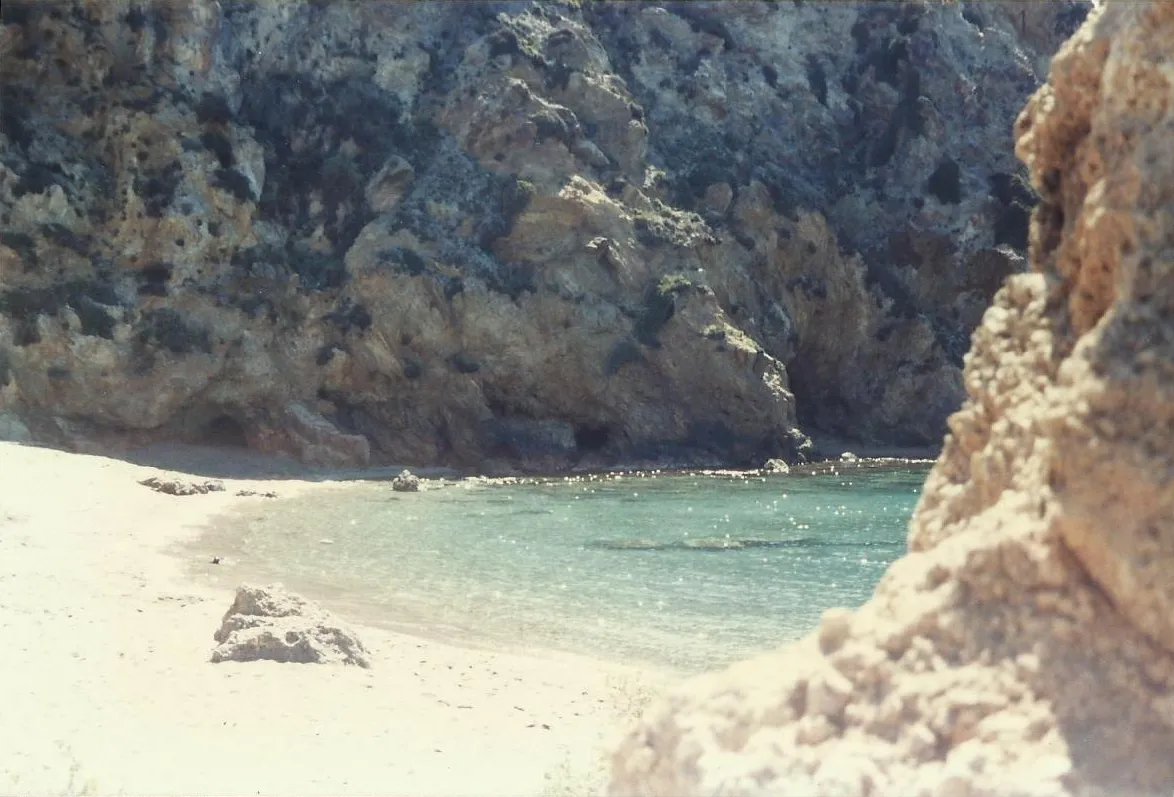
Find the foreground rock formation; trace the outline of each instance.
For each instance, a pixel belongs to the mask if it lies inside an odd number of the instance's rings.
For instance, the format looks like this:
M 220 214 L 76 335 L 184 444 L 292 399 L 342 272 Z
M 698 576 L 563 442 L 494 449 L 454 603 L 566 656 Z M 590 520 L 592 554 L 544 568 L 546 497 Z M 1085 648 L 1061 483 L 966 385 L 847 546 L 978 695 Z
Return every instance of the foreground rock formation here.
M 969 333 L 1005 275 L 1022 270 L 1030 192 L 1022 182 L 1005 134 L 1057 45 L 1081 20 L 1089 3 L 512 3 L 126 2 L 6 0 L 0 24 L 0 434 L 80 447 L 174 439 L 244 445 L 325 465 L 401 462 L 465 466 L 496 460 L 538 469 L 638 460 L 747 465 L 805 457 L 803 427 L 895 445 L 935 442 L 962 398 L 961 359 Z
M 965 368 L 968 402 L 950 421 L 950 433 L 911 524 L 909 554 L 893 566 L 867 604 L 857 612 L 829 611 L 817 632 L 786 651 L 701 679 L 649 714 L 615 757 L 611 794 L 1016 795 L 1169 795 L 1174 789 L 1174 373 L 1174 279 L 1172 195 L 1174 188 L 1174 3 L 1109 2 L 1065 46 L 1052 64 L 1050 83 L 1034 96 L 1016 124 L 1017 148 L 1043 200 L 1030 229 L 1034 274 L 1012 278 L 982 320 Z
M 336 663 L 370 667 L 368 654 L 358 637 L 329 612 L 277 585 L 262 587 L 243 585 L 238 588 L 233 602 L 214 637 L 218 645 L 212 652 L 211 662 L 269 660 L 286 663 Z

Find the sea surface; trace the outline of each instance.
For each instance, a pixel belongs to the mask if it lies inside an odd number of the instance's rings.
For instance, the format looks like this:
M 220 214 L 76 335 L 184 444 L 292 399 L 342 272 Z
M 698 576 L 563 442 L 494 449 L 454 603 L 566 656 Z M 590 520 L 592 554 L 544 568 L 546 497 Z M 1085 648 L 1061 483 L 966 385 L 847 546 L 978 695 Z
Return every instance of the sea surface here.
M 615 475 L 502 483 L 468 480 L 412 494 L 394 493 L 386 483 L 360 484 L 286 500 L 258 503 L 220 521 L 205 540 L 255 576 L 279 580 L 363 622 L 475 644 L 550 648 L 689 671 L 716 667 L 794 639 L 814 628 L 825 608 L 863 604 L 888 565 L 906 551 L 906 527 L 929 466 L 921 464 L 860 465 L 766 477 L 755 474 Z

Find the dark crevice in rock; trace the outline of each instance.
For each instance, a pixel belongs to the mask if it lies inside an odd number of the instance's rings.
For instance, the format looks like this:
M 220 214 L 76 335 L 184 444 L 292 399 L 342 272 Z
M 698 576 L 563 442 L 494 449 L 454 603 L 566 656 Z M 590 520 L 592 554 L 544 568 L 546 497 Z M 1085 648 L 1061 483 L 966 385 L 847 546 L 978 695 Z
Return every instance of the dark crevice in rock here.
M 247 178 L 237 170 L 223 168 L 215 171 L 211 183 L 214 187 L 222 189 L 241 202 L 256 200 L 253 189 Z
M 623 367 L 629 364 L 643 362 L 644 355 L 638 343 L 631 338 L 623 338 L 613 346 L 604 365 L 604 373 L 608 376 L 613 376 L 620 372 Z
M 60 223 L 52 222 L 41 225 L 40 230 L 42 234 L 47 240 L 56 245 L 65 248 L 82 255 L 87 253 L 91 244 L 89 237 L 76 233 Z
M 609 445 L 611 438 L 611 430 L 607 426 L 588 424 L 579 424 L 574 427 L 574 438 L 576 447 L 580 453 L 594 453 L 602 451 Z
M 827 104 L 828 82 L 826 71 L 816 56 L 810 54 L 807 60 L 806 75 L 811 92 L 822 106 Z
M 989 180 L 991 194 L 1001 206 L 996 215 L 994 234 L 996 246 L 1005 244 L 1020 252 L 1025 252 L 1028 244 L 1028 230 L 1031 211 L 1039 200 L 1023 175 L 1003 172 L 991 174 Z
M 927 183 L 927 190 L 940 202 L 944 204 L 958 204 L 961 200 L 961 170 L 957 162 L 950 158 L 945 158 L 930 176 Z
M 81 335 L 94 336 L 112 340 L 114 336 L 114 331 L 117 321 L 110 313 L 108 307 L 96 302 L 88 296 L 81 295 L 70 305 L 81 322 Z
M 81 321 L 81 334 L 111 339 L 116 321 L 110 314 L 111 310 L 121 313 L 121 301 L 110 283 L 97 279 L 93 281 L 75 281 L 42 289 L 18 288 L 0 292 L 0 312 L 16 322 L 15 342 L 23 347 L 41 341 L 36 325 L 40 315 L 55 317 L 65 307 L 71 308 Z
M 682 275 L 669 275 L 655 282 L 645 290 L 642 307 L 633 328 L 634 337 L 641 343 L 652 348 L 660 348 L 658 333 L 673 317 L 676 311 L 677 296 L 695 290 L 694 284 L 687 278 Z
M 481 364 L 472 356 L 465 352 L 457 352 L 448 358 L 448 362 L 452 369 L 458 373 L 467 375 L 476 373 L 481 370 Z
M 1056 5 L 1061 6 L 1057 12 L 1053 23 L 1054 31 L 1059 38 L 1066 39 L 1073 35 L 1085 21 L 1092 8 L 1090 3 L 1077 0 L 1064 0 Z
M 249 448 L 248 439 L 242 424 L 230 415 L 222 414 L 214 418 L 201 428 L 197 437 L 197 442 L 204 445 L 237 448 Z
M 183 178 L 182 166 L 177 162 L 172 162 L 162 169 L 153 173 L 144 173 L 136 175 L 134 179 L 135 191 L 143 201 L 147 214 L 153 218 L 163 218 L 170 207 Z
M 142 313 L 139 322 L 135 325 L 136 339 L 140 344 L 159 347 L 177 355 L 188 355 L 198 353 L 211 353 L 212 345 L 209 330 L 184 318 L 180 313 L 170 308 L 165 307 L 148 310 Z
M 31 91 L 23 87 L 5 85 L 0 88 L 0 130 L 18 149 L 27 149 L 34 139 L 30 121 L 30 112 L 34 99 Z M 4 3 L 2 7 L 7 8 L 10 3 Z
M 236 163 L 231 141 L 220 131 L 206 131 L 198 138 L 204 148 L 215 155 L 222 168 L 227 169 L 232 167 Z
M 371 326 L 372 318 L 369 312 L 363 305 L 355 303 L 350 298 L 344 298 L 335 309 L 323 316 L 323 320 L 332 323 L 344 334 L 356 329 L 359 333 L 366 332 Z
M 344 279 L 341 258 L 371 217 L 364 203 L 354 203 L 351 198 L 362 193 L 363 175 L 375 174 L 392 153 L 412 151 L 414 129 L 403 124 L 400 103 L 369 80 L 351 76 L 323 84 L 297 75 L 247 76 L 241 114 L 252 125 L 265 149 L 267 179 L 259 203 L 260 218 L 285 225 L 291 232 L 288 250 L 290 270 L 302 277 L 304 286 L 311 289 L 335 287 Z M 252 189 L 238 171 L 224 170 L 216 175 L 220 184 L 239 198 L 252 199 Z M 326 258 L 296 245 L 299 239 L 308 239 L 321 224 L 334 253 Z M 294 137 L 306 142 L 295 151 L 290 144 Z M 311 212 L 316 201 L 324 207 L 317 213 Z M 355 153 L 347 155 L 346 143 Z
M 167 288 L 172 272 L 172 265 L 165 263 L 155 263 L 142 268 L 139 272 L 140 283 L 137 289 L 139 295 L 148 296 L 167 296 Z
M 235 115 L 227 101 L 223 96 L 205 92 L 195 106 L 196 120 L 201 124 L 226 124 L 232 122 Z
M 24 265 L 25 271 L 30 271 L 38 266 L 39 260 L 36 249 L 36 243 L 34 238 L 28 234 L 12 231 L 0 232 L 0 243 L 16 252 Z

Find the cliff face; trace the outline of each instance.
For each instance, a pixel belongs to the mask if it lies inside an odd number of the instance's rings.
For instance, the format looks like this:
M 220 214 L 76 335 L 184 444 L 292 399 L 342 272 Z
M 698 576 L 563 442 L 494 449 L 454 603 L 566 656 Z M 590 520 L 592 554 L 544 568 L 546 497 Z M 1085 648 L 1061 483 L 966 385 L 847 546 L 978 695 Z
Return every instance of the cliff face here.
M 960 365 L 968 335 L 1005 275 L 1022 270 L 1030 192 L 1019 177 L 1006 134 L 1054 48 L 1082 20 L 1086 4 L 530 3 L 9 2 L 0 31 L 0 430 L 73 445 L 177 439 L 235 442 L 325 463 L 396 461 L 466 465 L 499 458 L 537 469 L 638 459 L 756 464 L 768 456 L 804 457 L 804 426 L 880 443 L 935 442 L 962 396 Z
M 1031 226 L 1032 274 L 1011 278 L 976 332 L 965 370 L 967 404 L 949 420 L 951 431 L 910 526 L 910 553 L 892 567 L 869 602 L 857 612 L 829 611 L 816 634 L 785 651 L 698 681 L 658 708 L 624 744 L 615 761 L 612 794 L 1071 795 L 1167 795 L 1174 787 L 1174 421 L 1172 208 L 1174 103 L 1174 4 L 1109 1 L 1084 25 L 1053 61 L 1049 84 L 1036 93 L 1016 124 L 1017 148 L 1042 199 Z

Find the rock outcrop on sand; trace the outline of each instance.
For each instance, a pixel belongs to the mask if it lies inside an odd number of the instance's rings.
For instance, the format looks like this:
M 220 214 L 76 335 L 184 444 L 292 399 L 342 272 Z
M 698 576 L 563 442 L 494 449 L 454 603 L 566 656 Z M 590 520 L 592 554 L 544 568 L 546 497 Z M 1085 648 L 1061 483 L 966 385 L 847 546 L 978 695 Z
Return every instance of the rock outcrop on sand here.
M 950 420 L 950 433 L 911 524 L 908 555 L 894 565 L 860 611 L 829 611 L 817 632 L 791 648 L 697 681 L 649 713 L 615 756 L 611 794 L 633 794 L 992 795 L 1168 795 L 1174 792 L 1174 294 L 1174 4 L 1108 1 L 1063 48 L 1052 64 L 1049 84 L 1036 93 L 1016 124 L 1017 148 L 1042 199 L 1031 226 L 1032 274 L 1012 277 L 983 319 L 964 370 L 969 400 Z
M 1005 135 L 1055 49 L 1082 19 L 1089 3 L 515 2 L 126 2 L 5 0 L 0 23 L 0 405 L 8 435 L 82 448 L 173 439 L 243 445 L 327 465 L 399 462 L 469 466 L 492 460 L 540 470 L 623 462 L 751 465 L 806 457 L 804 427 L 891 445 L 936 442 L 963 395 L 960 367 L 969 333 L 1005 276 L 1023 269 L 1030 194 Z
M 223 492 L 225 488 L 222 482 L 211 480 L 193 480 L 171 477 L 152 476 L 137 482 L 141 485 L 145 486 L 154 491 L 169 495 L 180 496 L 200 495 L 212 492 Z
M 238 588 L 233 602 L 213 638 L 218 644 L 212 652 L 211 662 L 269 660 L 288 663 L 329 663 L 355 665 L 365 668 L 370 666 L 368 653 L 356 635 L 329 612 L 277 585 L 263 587 L 243 585 Z

